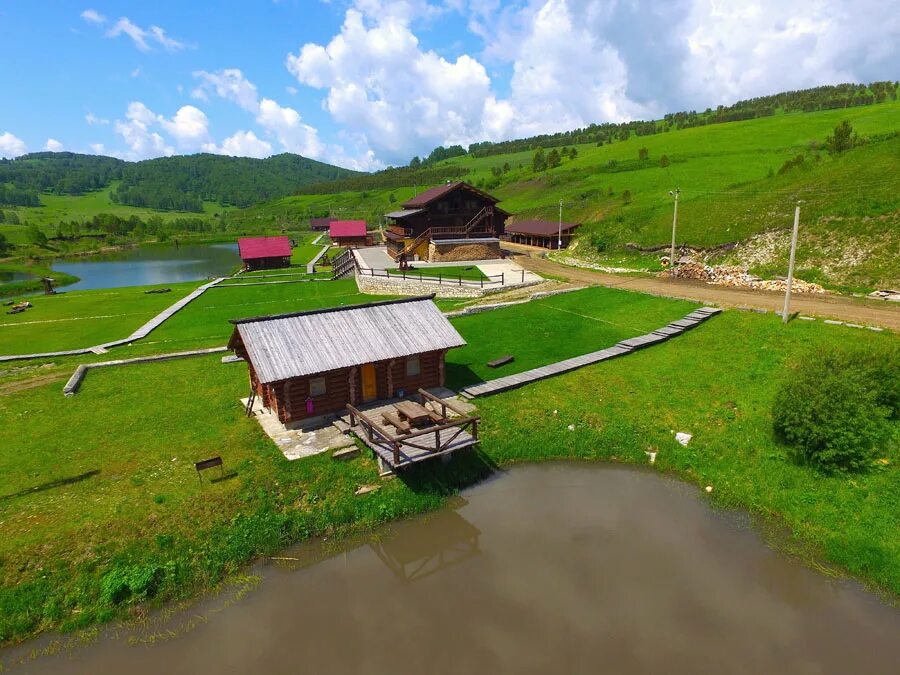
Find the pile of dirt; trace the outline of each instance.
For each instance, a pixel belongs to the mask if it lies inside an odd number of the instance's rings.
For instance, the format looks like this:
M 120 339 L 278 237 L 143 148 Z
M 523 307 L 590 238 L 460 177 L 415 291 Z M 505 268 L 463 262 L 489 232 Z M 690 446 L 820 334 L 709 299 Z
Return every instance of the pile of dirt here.
M 749 274 L 745 268 L 738 266 L 711 266 L 696 262 L 688 262 L 675 267 L 675 277 L 702 281 L 713 284 L 739 288 L 745 288 L 757 290 L 780 291 L 786 291 L 786 279 L 765 280 L 753 275 Z M 818 284 L 795 279 L 791 290 L 798 293 L 806 293 L 823 294 L 827 291 Z M 670 276 L 670 270 L 659 273 L 660 278 Z

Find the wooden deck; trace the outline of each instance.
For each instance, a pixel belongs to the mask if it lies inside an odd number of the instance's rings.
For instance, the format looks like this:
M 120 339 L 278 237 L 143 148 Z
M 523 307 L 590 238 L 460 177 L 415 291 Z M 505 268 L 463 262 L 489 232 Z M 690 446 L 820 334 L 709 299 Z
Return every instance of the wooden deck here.
M 443 404 L 446 423 L 434 423 L 418 428 L 413 428 L 409 433 L 401 433 L 392 425 L 384 421 L 384 413 L 396 413 L 395 401 L 382 401 L 370 406 L 357 408 L 348 405 L 349 414 L 342 418 L 352 432 L 370 447 L 383 464 L 393 469 L 399 469 L 422 461 L 449 454 L 478 444 L 478 423 L 481 418 L 469 414 L 451 402 L 440 399 L 420 390 L 418 397 L 424 404 L 430 400 L 435 407 Z
M 611 347 L 534 369 L 472 385 L 461 390 L 462 396 L 470 399 L 479 396 L 494 394 L 579 368 L 623 355 L 664 341 L 680 334 L 696 326 L 722 310 L 712 307 L 701 307 L 684 317 L 648 334 L 624 340 Z

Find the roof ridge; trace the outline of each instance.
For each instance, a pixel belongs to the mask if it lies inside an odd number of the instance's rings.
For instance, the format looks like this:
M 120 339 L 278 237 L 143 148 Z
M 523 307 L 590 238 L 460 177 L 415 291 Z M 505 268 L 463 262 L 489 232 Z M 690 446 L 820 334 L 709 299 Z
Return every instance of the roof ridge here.
M 394 300 L 375 301 L 375 302 L 326 308 L 289 313 L 229 320 L 230 323 L 237 326 L 248 323 L 305 316 L 342 311 L 373 307 L 400 304 L 428 300 L 434 300 L 437 294 L 433 293 L 429 295 L 419 296 Z

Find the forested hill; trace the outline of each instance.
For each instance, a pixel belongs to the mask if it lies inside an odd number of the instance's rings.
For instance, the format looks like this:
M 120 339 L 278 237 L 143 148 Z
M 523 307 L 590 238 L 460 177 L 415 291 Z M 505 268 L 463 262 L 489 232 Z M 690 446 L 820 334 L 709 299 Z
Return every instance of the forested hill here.
M 0 206 L 38 206 L 40 192 L 74 196 L 109 187 L 113 202 L 157 209 L 202 212 L 204 201 L 216 202 L 224 206 L 245 206 L 289 195 L 306 185 L 355 176 L 355 172 L 293 154 L 283 154 L 263 159 L 231 157 L 207 154 L 161 158 L 133 163 L 109 157 L 62 152 L 42 152 L 25 155 L 13 160 L 0 160 Z

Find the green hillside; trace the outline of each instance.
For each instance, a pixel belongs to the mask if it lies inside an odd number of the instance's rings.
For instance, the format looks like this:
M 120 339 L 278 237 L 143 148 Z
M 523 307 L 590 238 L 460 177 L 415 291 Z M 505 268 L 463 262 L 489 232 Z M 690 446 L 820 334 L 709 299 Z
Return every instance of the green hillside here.
M 670 242 L 673 204 L 668 190 L 681 189 L 677 243 L 699 248 L 744 241 L 762 233 L 788 231 L 797 198 L 802 200 L 802 237 L 798 258 L 803 278 L 851 290 L 900 285 L 900 264 L 896 259 L 900 198 L 900 102 L 890 102 L 843 109 L 777 114 L 753 119 L 684 128 L 600 144 L 577 144 L 558 149 L 562 157 L 558 167 L 534 171 L 534 150 L 476 157 L 470 153 L 431 165 L 428 170 L 443 169 L 493 193 L 517 219 L 536 218 L 557 219 L 562 199 L 564 220 L 584 223 L 573 252 L 591 261 L 644 268 L 658 266 L 658 255 L 640 255 L 629 244 L 650 249 Z M 413 186 L 402 188 L 376 188 L 327 194 L 302 194 L 227 214 L 226 221 L 276 225 L 328 214 L 365 218 L 375 225 L 382 214 L 413 194 Z M 755 240 L 728 258 L 766 274 L 783 274 L 786 269 L 786 247 L 763 252 Z M 851 124 L 861 143 L 845 153 L 830 155 L 824 147 L 826 139 L 845 120 Z M 361 185 L 378 185 L 382 179 L 376 175 L 354 179 Z

